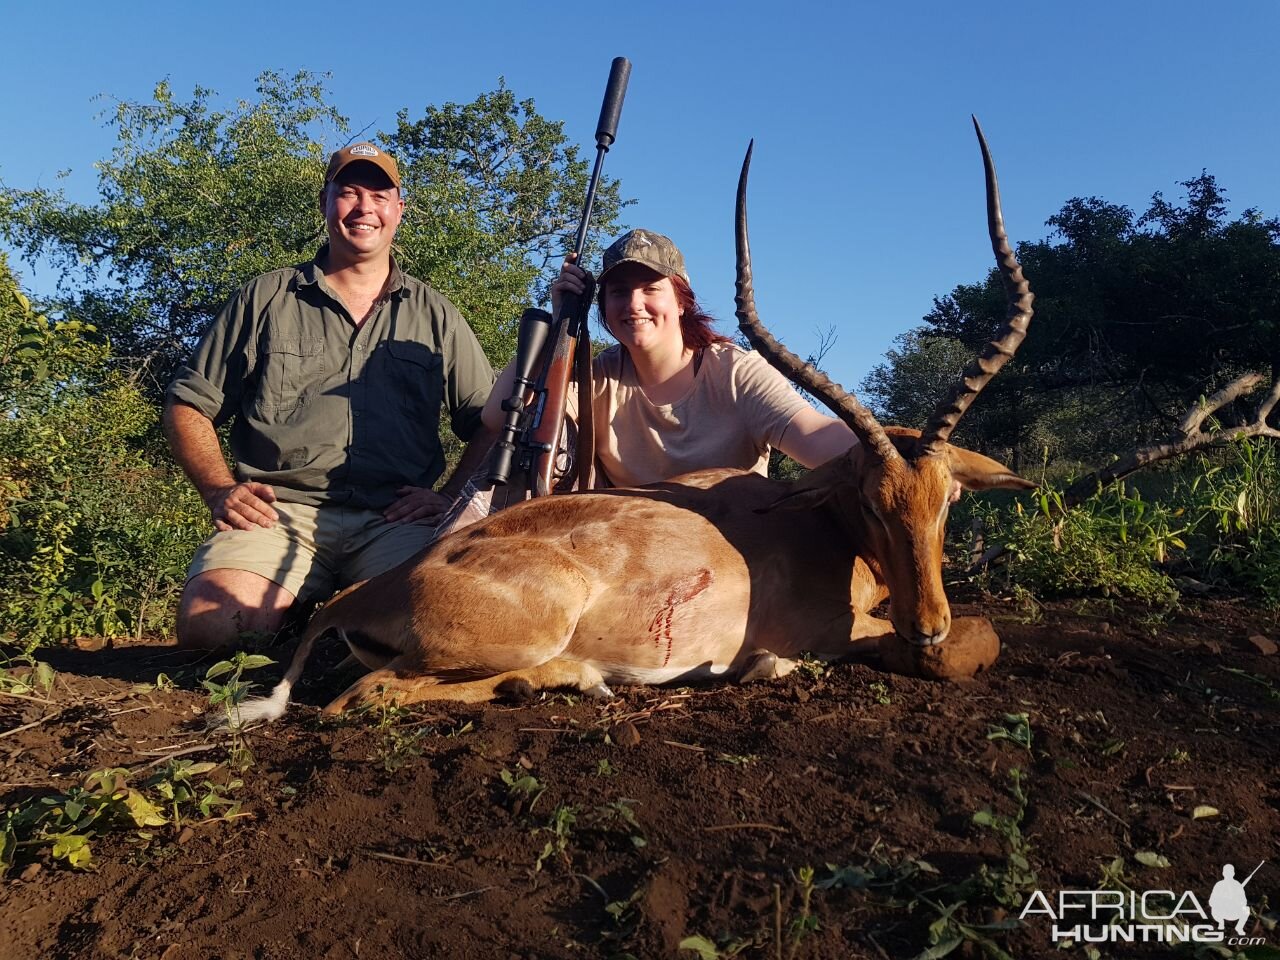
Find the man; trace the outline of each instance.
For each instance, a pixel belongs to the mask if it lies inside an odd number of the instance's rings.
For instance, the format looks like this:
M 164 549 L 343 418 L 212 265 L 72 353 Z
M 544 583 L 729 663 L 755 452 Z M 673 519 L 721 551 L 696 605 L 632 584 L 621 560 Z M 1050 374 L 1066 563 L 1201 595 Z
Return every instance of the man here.
M 217 532 L 196 550 L 181 601 L 176 625 L 179 645 L 209 649 L 234 644 L 241 633 L 275 633 L 297 597 L 315 600 L 399 564 L 430 542 L 434 522 L 483 458 L 487 437 L 474 437 L 453 477 L 438 494 L 430 489 L 445 469 L 438 425 L 442 402 L 459 437 L 470 441 L 481 427 L 480 413 L 495 377 L 472 331 L 447 298 L 399 270 L 390 249 L 405 206 L 396 161 L 372 143 L 357 143 L 332 154 L 320 198 L 329 237 L 313 261 L 263 275 L 240 289 L 220 313 L 168 388 L 163 423 L 174 455 L 210 509 Z M 227 466 L 214 428 L 230 420 L 234 476 Z

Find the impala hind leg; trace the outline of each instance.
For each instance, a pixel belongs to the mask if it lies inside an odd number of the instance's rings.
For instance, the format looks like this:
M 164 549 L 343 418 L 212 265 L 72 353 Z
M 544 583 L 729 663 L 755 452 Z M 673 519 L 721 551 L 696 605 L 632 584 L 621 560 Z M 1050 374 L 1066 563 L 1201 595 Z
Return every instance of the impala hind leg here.
M 406 658 L 396 658 L 385 667 L 364 676 L 326 706 L 323 712 L 330 715 L 362 706 L 395 702 L 402 705 L 426 701 L 449 701 L 467 703 L 489 702 L 501 696 L 527 698 L 544 689 L 572 689 L 598 698 L 609 698 L 613 696 L 602 675 L 594 666 L 578 661 L 557 658 L 533 667 L 505 672 L 477 680 L 442 682 L 439 678 L 413 673 L 414 664 Z

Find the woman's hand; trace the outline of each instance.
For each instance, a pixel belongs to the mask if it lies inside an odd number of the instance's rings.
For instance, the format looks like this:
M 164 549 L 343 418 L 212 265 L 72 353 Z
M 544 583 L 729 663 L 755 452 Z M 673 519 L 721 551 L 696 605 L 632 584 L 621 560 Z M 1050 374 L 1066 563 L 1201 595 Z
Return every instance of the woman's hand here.
M 576 255 L 571 252 L 562 265 L 561 272 L 551 286 L 552 314 L 558 316 L 561 302 L 566 293 L 571 295 L 580 296 L 585 292 L 591 276 L 575 263 Z

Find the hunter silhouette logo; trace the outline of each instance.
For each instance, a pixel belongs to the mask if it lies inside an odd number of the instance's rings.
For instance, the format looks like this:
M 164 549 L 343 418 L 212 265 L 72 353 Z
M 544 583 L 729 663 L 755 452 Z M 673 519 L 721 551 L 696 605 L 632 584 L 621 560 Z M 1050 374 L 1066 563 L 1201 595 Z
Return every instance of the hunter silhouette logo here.
M 1040 915 L 1053 922 L 1050 933 L 1053 943 L 1226 943 L 1232 945 L 1253 945 L 1265 943 L 1264 937 L 1246 937 L 1246 925 L 1251 915 L 1245 887 L 1267 861 L 1263 860 L 1243 881 L 1235 880 L 1235 865 L 1225 864 L 1208 900 L 1208 911 L 1193 891 L 1116 889 L 1060 890 L 1053 901 L 1039 890 L 1033 891 L 1018 918 L 1025 921 Z
M 1245 891 L 1245 887 L 1265 862 L 1264 860 L 1242 882 L 1234 880 L 1235 870 L 1233 864 L 1225 864 L 1222 869 L 1222 879 L 1215 884 L 1209 899 L 1210 910 L 1214 919 L 1222 929 L 1228 921 L 1236 921 L 1236 934 L 1242 937 L 1245 933 L 1245 923 L 1250 914 Z

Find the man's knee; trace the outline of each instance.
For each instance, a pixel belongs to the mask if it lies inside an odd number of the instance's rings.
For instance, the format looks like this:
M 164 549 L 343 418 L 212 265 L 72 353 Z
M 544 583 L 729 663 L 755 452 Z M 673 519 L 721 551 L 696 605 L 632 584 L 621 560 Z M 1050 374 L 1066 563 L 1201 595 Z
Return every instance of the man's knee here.
M 286 613 L 295 600 L 294 595 L 269 579 L 247 571 L 217 568 L 195 576 L 185 585 L 178 611 L 176 629 L 178 646 L 197 649 L 216 649 L 233 646 L 250 636 L 275 634 L 280 628 Z

